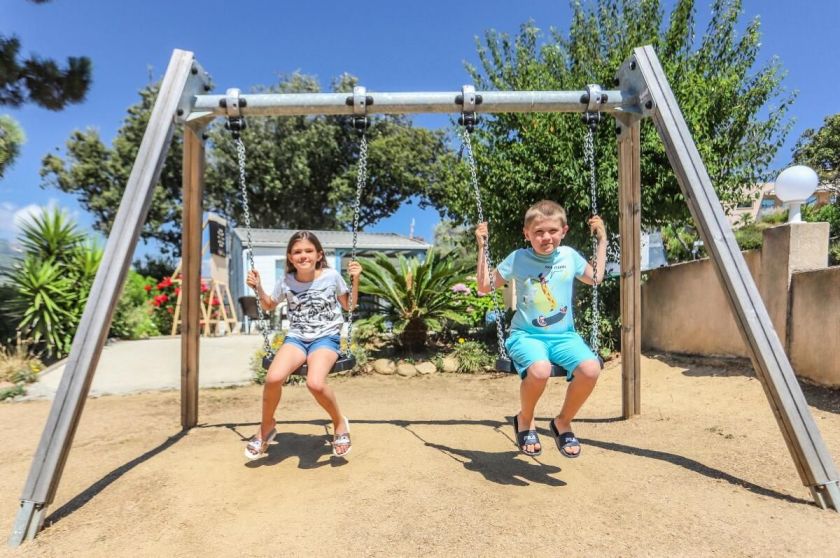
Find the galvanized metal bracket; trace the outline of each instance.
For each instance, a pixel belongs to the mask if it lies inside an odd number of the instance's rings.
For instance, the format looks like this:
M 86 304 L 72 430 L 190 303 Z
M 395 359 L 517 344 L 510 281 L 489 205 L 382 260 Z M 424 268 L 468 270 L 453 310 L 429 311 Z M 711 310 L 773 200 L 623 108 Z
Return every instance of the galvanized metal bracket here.
M 655 108 L 655 105 L 641 71 L 639 69 L 635 56 L 631 56 L 621 65 L 616 74 L 615 85 L 620 88 L 622 94 L 622 98 L 627 101 L 619 111 L 644 117 L 651 116 Z
M 176 111 L 175 118 L 175 122 L 181 124 L 203 117 L 212 119 L 212 113 L 205 114 L 192 112 L 195 105 L 197 96 L 207 93 L 212 90 L 212 80 L 210 76 L 195 59 L 193 60 L 190 75 L 187 80 L 184 91 L 179 101 Z
M 245 98 L 241 97 L 239 88 L 229 88 L 226 92 L 226 97 L 220 100 L 220 106 L 225 109 L 227 117 L 227 121 L 225 125 L 226 129 L 230 130 L 235 140 L 239 139 L 242 131 L 248 126 L 240 109 L 248 105 Z
M 370 125 L 367 115 L 367 107 L 374 104 L 374 100 L 372 96 L 368 95 L 364 86 L 354 86 L 353 91 L 353 95 L 346 99 L 346 105 L 352 105 L 353 111 L 352 123 L 358 134 L 363 134 Z
M 459 124 L 465 127 L 468 132 L 472 132 L 479 119 L 476 113 L 477 108 L 482 102 L 481 94 L 477 94 L 473 85 L 462 85 L 461 94 L 456 96 L 455 103 L 462 107 L 462 113 L 458 120 Z
M 649 90 L 642 74 L 639 70 L 635 58 L 631 56 L 621 66 L 617 72 L 614 84 L 619 87 L 622 93 L 622 98 L 627 101 L 619 111 L 615 112 L 616 126 L 615 131 L 618 140 L 624 140 L 629 132 L 630 126 L 635 122 L 645 117 L 651 116 L 654 106 Z

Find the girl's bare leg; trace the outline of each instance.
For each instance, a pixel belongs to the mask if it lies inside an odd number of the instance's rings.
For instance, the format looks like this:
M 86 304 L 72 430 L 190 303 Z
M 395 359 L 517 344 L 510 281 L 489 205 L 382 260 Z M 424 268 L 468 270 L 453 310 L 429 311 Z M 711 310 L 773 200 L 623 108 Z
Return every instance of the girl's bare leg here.
M 307 387 L 316 400 L 329 415 L 333 423 L 333 432 L 335 436 L 347 432 L 343 415 L 337 402 L 334 391 L 327 385 L 326 378 L 338 358 L 338 354 L 330 349 L 325 348 L 312 351 L 307 360 L 308 369 L 307 380 Z
M 306 356 L 300 348 L 289 344 L 284 344 L 278 350 L 266 376 L 263 391 L 261 427 L 259 434 L 260 440 L 265 440 L 271 430 L 275 425 L 274 415 L 282 395 L 282 387 L 290 375 L 305 362 Z

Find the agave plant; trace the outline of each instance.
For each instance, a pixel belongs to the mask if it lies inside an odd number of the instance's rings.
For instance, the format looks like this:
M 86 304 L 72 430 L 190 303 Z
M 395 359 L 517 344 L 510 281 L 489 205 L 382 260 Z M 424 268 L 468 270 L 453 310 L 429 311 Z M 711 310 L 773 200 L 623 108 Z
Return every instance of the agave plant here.
M 40 215 L 22 227 L 20 242 L 24 249 L 25 257 L 10 268 L 2 271 L 13 291 L 7 302 L 3 312 L 17 322 L 17 330 L 34 344 L 37 349 L 43 349 L 50 357 L 59 358 L 68 353 L 94 278 L 102 257 L 102 250 L 94 244 L 85 242 L 85 236 L 68 216 L 59 210 L 53 210 Z
M 69 351 L 75 325 L 71 302 L 74 297 L 74 286 L 72 280 L 67 276 L 63 267 L 51 259 L 45 261 L 29 254 L 20 264 L 14 267 L 7 275 L 15 290 L 15 295 L 9 301 L 9 313 L 18 318 L 18 329 L 37 346 L 45 348 L 50 355 L 60 357 Z
M 407 259 L 402 256 L 395 262 L 380 254 L 365 262 L 359 290 L 377 298 L 378 315 L 370 319 L 375 322 L 389 321 L 402 346 L 411 351 L 420 350 L 425 346 L 428 332 L 441 330 L 447 321 L 461 324 L 467 321 L 461 300 L 451 288 L 463 280 L 467 270 L 456 262 L 451 254 L 442 256 L 431 250 L 422 262 L 416 258 Z
M 31 254 L 42 260 L 54 259 L 58 263 L 66 262 L 77 247 L 85 241 L 85 235 L 68 214 L 58 208 L 53 208 L 33 217 L 30 221 L 25 221 L 21 226 L 19 241 L 25 254 Z

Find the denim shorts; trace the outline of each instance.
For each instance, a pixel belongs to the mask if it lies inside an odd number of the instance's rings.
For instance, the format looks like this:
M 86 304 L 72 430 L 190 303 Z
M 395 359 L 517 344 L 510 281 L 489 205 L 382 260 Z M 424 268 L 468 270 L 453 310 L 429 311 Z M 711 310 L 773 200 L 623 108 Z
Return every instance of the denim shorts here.
M 584 360 L 597 360 L 596 356 L 577 332 L 572 330 L 561 333 L 551 334 L 534 334 L 522 332 L 512 332 L 505 344 L 507 352 L 514 364 L 521 378 L 525 378 L 529 366 L 538 361 L 548 361 L 565 369 L 567 373 L 567 381 L 571 381 L 573 372 Z
M 340 336 L 336 334 L 337 335 L 324 336 L 310 341 L 306 341 L 293 337 L 285 337 L 283 345 L 288 344 L 300 348 L 303 353 L 307 356 L 317 349 L 326 348 L 332 350 L 337 353 L 340 353 Z

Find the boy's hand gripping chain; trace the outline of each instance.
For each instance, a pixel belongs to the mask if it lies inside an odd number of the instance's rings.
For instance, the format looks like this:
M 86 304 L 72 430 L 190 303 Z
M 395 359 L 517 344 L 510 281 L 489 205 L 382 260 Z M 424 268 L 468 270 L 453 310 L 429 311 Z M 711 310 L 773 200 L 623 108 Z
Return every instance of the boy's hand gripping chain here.
M 476 200 L 478 223 L 485 222 L 477 174 L 477 168 L 471 143 L 471 134 L 478 119 L 474 111 L 476 105 L 482 102 L 481 96 L 476 94 L 473 86 L 465 85 L 462 89 L 462 94 L 456 98 L 456 103 L 461 104 L 464 109 L 458 123 L 464 127 L 463 134 L 463 143 L 470 172 L 470 178 Z M 504 327 L 502 321 L 502 315 L 495 284 L 495 274 L 492 267 L 492 260 L 489 253 L 489 239 L 484 237 L 484 258 L 487 271 L 494 311 L 497 333 L 498 355 L 500 360 L 508 360 L 505 348 L 504 339 Z

